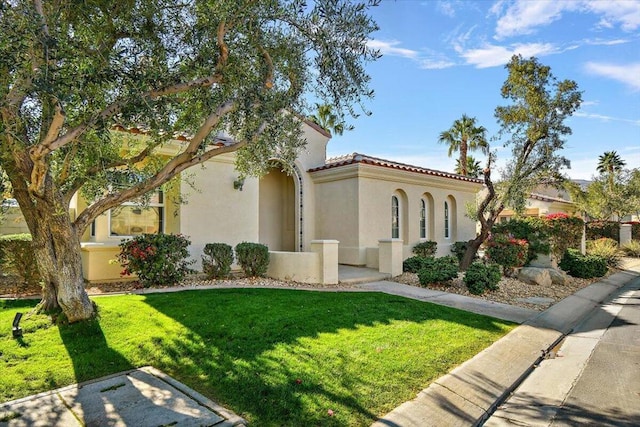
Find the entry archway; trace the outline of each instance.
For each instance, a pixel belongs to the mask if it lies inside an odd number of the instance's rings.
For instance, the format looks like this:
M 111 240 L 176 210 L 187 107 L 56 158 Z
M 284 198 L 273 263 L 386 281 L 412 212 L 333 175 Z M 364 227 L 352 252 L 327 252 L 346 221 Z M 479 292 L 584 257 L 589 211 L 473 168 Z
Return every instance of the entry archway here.
M 282 171 L 275 163 L 259 181 L 259 239 L 260 243 L 267 245 L 271 251 L 296 251 L 296 212 L 295 183 L 293 178 Z

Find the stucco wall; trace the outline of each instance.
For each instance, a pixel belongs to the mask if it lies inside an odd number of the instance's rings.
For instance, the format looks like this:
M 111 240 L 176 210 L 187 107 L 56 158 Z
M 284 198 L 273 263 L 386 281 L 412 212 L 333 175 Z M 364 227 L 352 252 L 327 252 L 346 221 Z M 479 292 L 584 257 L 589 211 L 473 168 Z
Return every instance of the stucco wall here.
M 400 237 L 403 241 L 403 258 L 410 256 L 412 247 L 420 241 L 431 240 L 438 242 L 438 256 L 450 255 L 450 245 L 456 241 L 473 239 L 476 232 L 475 222 L 465 216 L 465 205 L 474 201 L 481 184 L 405 171 L 359 163 L 313 172 L 312 176 L 317 184 L 318 223 L 318 233 L 322 233 L 322 238 L 332 238 L 340 241 L 340 263 L 363 265 L 367 263 L 367 248 L 377 247 L 379 239 L 391 239 L 391 198 L 395 193 L 401 201 L 400 212 L 401 224 Z M 420 239 L 420 198 L 427 200 L 427 235 L 425 239 Z M 449 203 L 451 230 L 449 239 L 444 237 L 444 203 L 446 199 Z

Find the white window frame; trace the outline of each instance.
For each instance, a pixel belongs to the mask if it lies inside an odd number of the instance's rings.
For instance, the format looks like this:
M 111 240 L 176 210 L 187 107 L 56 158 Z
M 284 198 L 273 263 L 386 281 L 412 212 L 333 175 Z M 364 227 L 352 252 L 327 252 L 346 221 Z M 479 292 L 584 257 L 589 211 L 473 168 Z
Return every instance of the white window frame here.
M 449 205 L 448 201 L 444 201 L 444 235 L 445 239 L 449 239 L 451 238 L 450 227 L 450 218 Z
M 424 198 L 420 198 L 420 216 L 419 231 L 420 239 L 428 239 L 427 226 L 427 203 Z
M 135 201 L 130 201 L 122 203 L 119 207 L 137 207 L 143 210 L 147 208 L 159 208 L 160 216 L 160 224 L 158 233 L 164 233 L 166 225 L 166 208 L 164 191 L 160 189 L 154 191 L 158 193 L 158 202 L 151 202 L 146 205 Z M 108 214 L 108 234 L 109 238 L 114 238 L 118 239 L 127 238 L 131 238 L 135 236 L 130 234 L 124 235 L 116 234 L 112 234 L 112 209 L 109 209 Z
M 391 238 L 400 238 L 400 201 L 398 195 L 392 195 L 391 202 Z

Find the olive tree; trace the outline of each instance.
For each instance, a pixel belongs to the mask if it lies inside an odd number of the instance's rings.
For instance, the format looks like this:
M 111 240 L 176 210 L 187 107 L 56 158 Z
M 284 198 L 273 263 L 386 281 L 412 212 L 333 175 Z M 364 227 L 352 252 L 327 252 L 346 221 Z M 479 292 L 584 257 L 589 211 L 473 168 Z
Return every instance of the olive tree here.
M 499 138 L 507 136 L 504 145 L 512 149 L 512 158 L 501 172 L 500 182 L 494 185 L 491 176 L 492 165 L 496 154 L 491 154 L 484 172 L 485 193 L 475 213 L 481 227 L 480 232 L 476 238 L 470 241 L 461 263 L 461 269 L 465 270 L 471 263 L 480 246 L 488 237 L 490 231 L 502 210 L 507 206 L 517 211 L 524 210 L 527 198 L 536 185 L 557 181 L 562 169 L 569 166 L 569 161 L 559 153 L 565 142 L 564 137 L 571 134 L 571 128 L 564 123 L 581 105 L 581 94 L 576 83 L 571 80 L 558 81 L 551 72 L 550 67 L 542 65 L 535 57 L 525 59 L 519 55 L 514 55 L 506 66 L 508 76 L 501 89 L 501 96 L 510 101 L 509 105 L 496 107 L 495 115 L 500 125 Z
M 134 0 L 77 2 L 73 1 L 0 0 L 0 165 L 6 173 L 33 238 L 38 267 L 44 279 L 42 309 L 61 309 L 71 322 L 91 318 L 96 312 L 84 290 L 80 249 L 80 236 L 99 214 L 160 187 L 188 168 L 227 152 L 237 152 L 238 168 L 244 173 L 260 173 L 274 156 L 289 161 L 303 144 L 299 120 L 309 112 L 304 99 L 310 94 L 333 107 L 340 120 L 347 114 L 355 117 L 371 94 L 365 65 L 380 55 L 365 44 L 377 27 L 367 12 L 376 0 L 365 3 L 347 0 Z M 90 205 L 72 218 L 69 212 L 70 199 L 80 191 Z M 131 138 L 113 130 L 114 126 L 147 128 L 144 138 Z M 186 137 L 180 145 L 171 142 L 177 131 Z

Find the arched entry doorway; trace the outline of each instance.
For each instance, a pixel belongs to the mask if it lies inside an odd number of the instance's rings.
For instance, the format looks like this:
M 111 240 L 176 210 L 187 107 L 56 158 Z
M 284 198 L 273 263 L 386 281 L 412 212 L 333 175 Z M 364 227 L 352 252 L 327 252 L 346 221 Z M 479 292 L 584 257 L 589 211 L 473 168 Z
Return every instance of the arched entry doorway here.
M 269 169 L 268 173 L 259 180 L 259 239 L 260 243 L 267 245 L 271 251 L 296 251 L 296 236 L 295 185 L 293 177 L 289 176 L 276 164 Z

